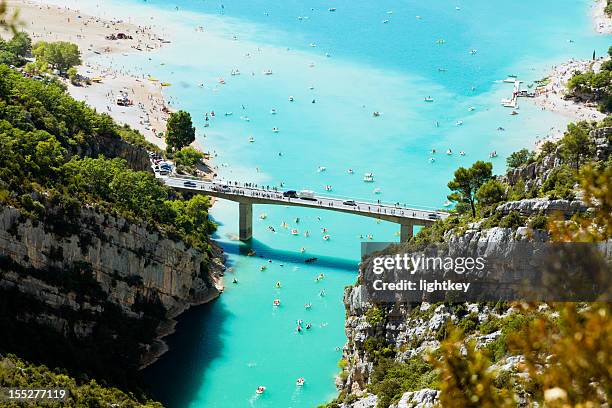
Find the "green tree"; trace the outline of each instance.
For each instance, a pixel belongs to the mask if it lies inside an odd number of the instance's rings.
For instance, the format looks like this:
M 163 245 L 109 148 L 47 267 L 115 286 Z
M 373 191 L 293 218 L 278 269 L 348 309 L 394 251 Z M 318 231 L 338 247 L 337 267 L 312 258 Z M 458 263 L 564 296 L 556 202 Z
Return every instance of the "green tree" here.
M 6 43 L 6 49 L 18 57 L 22 58 L 26 56 L 31 52 L 32 48 L 32 41 L 28 34 L 24 32 L 16 33 L 10 41 Z
M 195 141 L 195 129 L 193 126 L 191 116 L 188 112 L 180 110 L 180 111 L 171 114 L 167 122 L 166 139 L 167 147 L 169 151 L 175 151 L 179 150 Z
M 448 188 L 454 192 L 448 196 L 448 199 L 455 202 L 469 204 L 473 216 L 476 217 L 475 195 L 479 188 L 492 177 L 492 163 L 489 162 L 477 161 L 469 169 L 462 167 L 458 168 L 454 174 L 454 179 L 448 183 Z
M 20 61 L 20 60 L 16 55 L 11 52 L 7 50 L 3 49 L 4 50 L 0 50 L 0 64 L 13 65 L 18 65 Z
M 175 162 L 178 165 L 189 166 L 193 166 L 197 165 L 201 161 L 204 156 L 204 154 L 192 147 L 186 146 L 188 147 L 183 147 L 180 151 L 176 152 L 174 156 Z
M 506 187 L 500 182 L 496 179 L 493 178 L 484 183 L 478 190 L 476 194 L 476 198 L 480 205 L 487 206 L 499 203 L 505 200 L 506 196 Z
M 24 68 L 24 72 L 25 72 L 32 75 L 38 75 L 46 73 L 50 72 L 49 71 L 49 65 L 47 61 L 42 60 L 38 61 L 27 63 Z
M 79 50 L 77 45 L 72 43 L 60 41 L 49 43 L 51 42 L 40 41 L 33 45 L 32 54 L 38 59 L 45 61 L 56 69 L 58 69 L 61 73 L 65 73 L 69 69 L 82 63 Z
M 68 69 L 67 74 L 70 81 L 73 85 L 77 85 L 78 83 L 78 72 L 76 68 L 74 67 L 70 67 L 72 68 Z
M 589 124 L 586 122 L 579 122 L 578 124 L 570 123 L 564 136 L 560 142 L 560 152 L 563 159 L 567 162 L 574 165 L 577 170 L 584 159 L 593 155 L 594 144 L 589 135 Z
M 512 153 L 506 160 L 507 164 L 509 168 L 516 168 L 529 163 L 534 160 L 535 154 L 527 149 L 522 149 Z

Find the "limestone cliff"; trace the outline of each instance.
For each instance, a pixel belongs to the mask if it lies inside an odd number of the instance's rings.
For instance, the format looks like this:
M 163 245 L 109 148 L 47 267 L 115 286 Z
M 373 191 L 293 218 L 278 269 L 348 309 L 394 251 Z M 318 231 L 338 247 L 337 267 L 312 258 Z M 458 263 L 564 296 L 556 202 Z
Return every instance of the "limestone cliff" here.
M 165 350 L 165 346 L 158 338 L 174 328 L 173 318 L 191 306 L 203 303 L 217 296 L 221 289 L 220 279 L 223 269 L 220 250 L 213 245 L 208 254 L 190 247 L 182 241 L 171 239 L 154 226 L 106 213 L 91 207 L 81 208 L 78 214 L 67 217 L 56 209 L 48 209 L 45 221 L 24 216 L 18 209 L 4 206 L 0 210 L 0 306 L 4 317 L 3 326 L 12 330 L 4 340 L 3 347 L 28 354 L 46 348 L 48 353 L 72 354 L 70 365 L 107 377 L 116 377 L 105 368 L 101 374 L 101 359 L 112 359 L 116 366 L 131 370 L 148 363 Z M 47 361 L 41 352 L 33 357 Z M 42 343 L 51 341 L 55 342 L 52 346 Z M 58 364 L 64 361 L 58 356 Z

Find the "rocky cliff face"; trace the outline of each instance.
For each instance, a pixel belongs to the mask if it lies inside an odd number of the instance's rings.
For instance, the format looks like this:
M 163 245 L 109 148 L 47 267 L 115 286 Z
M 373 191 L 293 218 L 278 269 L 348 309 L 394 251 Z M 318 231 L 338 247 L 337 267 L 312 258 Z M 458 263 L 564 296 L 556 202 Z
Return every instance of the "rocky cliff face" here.
M 6 323 L 14 326 L 4 345 L 8 350 L 32 341 L 31 346 L 72 353 L 75 363 L 99 372 L 100 358 L 111 358 L 116 365 L 134 369 L 149 362 L 166 349 L 158 337 L 173 330 L 173 318 L 191 306 L 208 301 L 220 293 L 223 268 L 220 250 L 215 247 L 208 254 L 192 248 L 183 242 L 170 239 L 156 228 L 143 222 L 135 222 L 90 208 L 84 208 L 70 219 L 58 216 L 53 222 L 53 208 L 44 222 L 22 215 L 16 208 L 4 207 L 0 209 L 0 295 L 0 315 L 10 317 Z M 56 344 L 52 348 L 39 343 L 62 339 L 62 345 Z M 36 332 L 37 339 L 27 338 L 26 334 Z M 96 356 L 88 355 L 93 352 L 101 354 Z
M 97 157 L 100 155 L 110 158 L 118 157 L 127 161 L 129 167 L 134 170 L 141 171 L 150 171 L 150 161 L 147 150 L 139 146 L 130 143 L 118 137 L 102 136 L 92 136 L 94 139 L 88 147 L 78 146 L 78 153 L 80 156 L 93 157 Z
M 416 356 L 422 356 L 439 348 L 442 330 L 449 321 L 457 325 L 466 315 L 470 315 L 477 325 L 493 319 L 503 319 L 515 312 L 511 309 L 496 309 L 494 305 L 483 303 L 439 304 L 422 303 L 389 305 L 385 304 L 374 305 L 366 302 L 365 288 L 360 284 L 346 289 L 344 299 L 346 310 L 345 332 L 347 339 L 343 352 L 343 358 L 347 363 L 343 373 L 337 379 L 336 384 L 341 394 L 353 396 L 352 400 L 338 405 L 343 408 L 373 408 L 377 406 L 378 397 L 370 393 L 369 387 L 375 367 L 375 358 L 367 339 L 382 338 L 390 348 L 396 350 L 393 360 L 397 362 L 406 362 Z M 483 244 L 497 246 L 501 252 L 509 243 L 526 239 L 544 241 L 548 238 L 545 232 L 528 233 L 527 228 L 512 229 L 495 227 L 487 230 L 469 230 L 459 235 L 449 235 L 448 242 L 467 247 Z M 389 406 L 395 408 L 423 408 L 435 406 L 440 392 L 430 387 L 404 393 L 397 403 Z M 484 334 L 476 332 L 469 338 L 476 341 L 477 347 L 484 347 L 499 338 L 502 332 L 498 330 Z M 515 357 L 509 357 L 501 360 L 498 364 L 502 371 L 510 371 L 518 361 Z M 373 319 L 371 313 L 375 309 L 380 310 L 386 319 Z M 365 263 L 361 264 L 358 282 L 361 282 L 366 271 Z

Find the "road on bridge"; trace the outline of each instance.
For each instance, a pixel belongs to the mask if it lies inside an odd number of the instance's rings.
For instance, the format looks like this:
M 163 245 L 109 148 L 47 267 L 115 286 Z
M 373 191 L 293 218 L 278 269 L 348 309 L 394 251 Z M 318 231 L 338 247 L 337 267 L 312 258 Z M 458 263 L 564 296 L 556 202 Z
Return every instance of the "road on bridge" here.
M 196 191 L 223 198 L 234 197 L 229 199 L 236 201 L 245 200 L 252 203 L 287 205 L 313 207 L 329 210 L 341 210 L 366 216 L 399 219 L 403 218 L 417 221 L 434 221 L 441 218 L 445 218 L 449 215 L 443 211 L 412 208 L 384 203 L 370 202 L 359 200 L 351 200 L 325 195 L 316 195 L 312 198 L 299 198 L 284 196 L 282 192 L 249 185 L 229 183 L 171 176 L 162 178 L 167 186 L 179 189 Z M 351 201 L 355 204 L 347 204 Z
M 379 202 L 370 202 L 362 200 L 355 200 L 318 194 L 300 198 L 288 196 L 274 189 L 264 188 L 254 184 L 220 181 L 210 181 L 192 177 L 164 176 L 156 175 L 168 186 L 175 189 L 189 192 L 200 193 L 224 199 L 235 201 L 239 203 L 239 219 L 240 239 L 244 241 L 249 240 L 252 236 L 252 204 L 265 204 L 307 207 L 355 214 L 383 220 L 400 224 L 400 239 L 404 241 L 409 239 L 413 234 L 413 226 L 418 225 L 427 225 L 432 223 L 436 220 L 448 217 L 448 213 L 443 211 L 409 207 Z

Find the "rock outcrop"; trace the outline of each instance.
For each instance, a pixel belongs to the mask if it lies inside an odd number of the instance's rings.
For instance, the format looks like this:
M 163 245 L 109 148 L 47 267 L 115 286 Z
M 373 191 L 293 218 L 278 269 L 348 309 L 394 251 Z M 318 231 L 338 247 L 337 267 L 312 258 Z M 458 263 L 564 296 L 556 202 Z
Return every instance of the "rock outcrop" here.
M 191 306 L 203 303 L 217 297 L 221 290 L 221 276 L 223 272 L 222 253 L 215 245 L 207 254 L 184 243 L 170 238 L 157 228 L 144 222 L 136 222 L 89 207 L 81 208 L 78 215 L 70 217 L 60 216 L 49 209 L 43 221 L 24 215 L 16 208 L 4 206 L 0 210 L 0 295 L 2 312 L 13 313 L 10 323 L 15 325 L 11 346 L 18 348 L 20 342 L 36 339 L 20 339 L 22 332 L 35 329 L 41 331 L 40 342 L 55 338 L 66 339 L 62 343 L 81 365 L 98 364 L 95 357 L 114 358 L 117 366 L 124 364 L 134 369 L 148 363 L 165 350 L 165 345 L 157 338 L 172 331 L 175 317 Z M 99 352 L 99 356 L 77 354 Z
M 550 200 L 546 198 L 536 198 L 532 199 L 528 199 L 503 203 L 496 208 L 496 211 L 506 215 L 512 211 L 516 211 L 525 216 L 529 216 L 542 213 L 547 215 L 558 212 L 562 213 L 567 217 L 579 212 L 583 212 L 587 210 L 587 206 L 582 201 L 576 200 L 571 201 L 560 199 L 554 200 Z
M 380 304 L 374 305 L 366 301 L 367 297 L 364 286 L 360 284 L 346 289 L 344 299 L 346 314 L 345 332 L 347 339 L 343 352 L 343 359 L 348 363 L 343 374 L 338 377 L 337 385 L 341 393 L 359 397 L 340 406 L 347 408 L 366 407 L 376 407 L 377 397 L 368 393 L 372 374 L 375 367 L 374 357 L 368 349 L 367 339 L 380 338 L 396 352 L 394 358 L 395 362 L 406 362 L 415 357 L 424 355 L 439 348 L 442 331 L 449 321 L 457 325 L 466 314 L 471 314 L 478 325 L 492 319 L 499 319 L 512 314 L 513 310 L 496 310 L 491 304 L 483 303 L 433 304 L 429 303 L 401 304 Z M 509 243 L 527 239 L 541 241 L 547 241 L 547 235 L 544 231 L 527 234 L 527 228 L 512 229 L 496 227 L 485 230 L 468 230 L 458 235 L 449 234 L 446 239 L 447 243 L 463 247 L 472 247 L 478 244 L 497 248 L 503 252 Z M 390 406 L 397 408 L 414 407 L 427 408 L 434 406 L 438 401 L 439 391 L 429 388 L 403 393 L 399 403 Z M 483 347 L 497 339 L 501 332 L 493 332 L 482 335 L 475 333 L 472 337 L 478 348 Z M 373 321 L 368 315 L 373 308 L 381 309 L 386 317 L 383 321 Z M 362 282 L 367 271 L 367 263 L 361 263 L 358 282 Z M 510 360 L 507 370 L 511 370 L 514 366 Z

